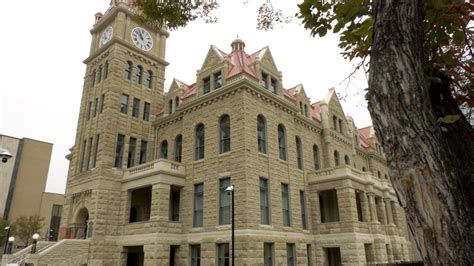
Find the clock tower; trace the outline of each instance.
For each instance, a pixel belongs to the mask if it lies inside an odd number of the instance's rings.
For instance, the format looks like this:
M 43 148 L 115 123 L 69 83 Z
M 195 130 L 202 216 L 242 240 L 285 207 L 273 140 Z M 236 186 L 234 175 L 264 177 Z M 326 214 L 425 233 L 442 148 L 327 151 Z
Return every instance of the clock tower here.
M 67 157 L 70 161 L 66 194 L 66 200 L 63 211 L 61 225 L 60 238 L 89 239 L 90 245 L 89 261 L 100 260 L 114 249 L 104 250 L 104 246 L 113 246 L 109 239 L 119 233 L 122 211 L 127 207 L 123 205 L 128 191 L 122 191 L 121 186 L 123 170 L 153 160 L 153 152 L 154 134 L 152 124 L 157 109 L 162 106 L 166 63 L 165 58 L 166 39 L 169 35 L 167 31 L 147 26 L 139 20 L 130 1 L 112 1 L 105 14 L 97 13 L 95 23 L 91 31 L 92 38 L 90 54 L 83 62 L 87 65 L 74 146 Z

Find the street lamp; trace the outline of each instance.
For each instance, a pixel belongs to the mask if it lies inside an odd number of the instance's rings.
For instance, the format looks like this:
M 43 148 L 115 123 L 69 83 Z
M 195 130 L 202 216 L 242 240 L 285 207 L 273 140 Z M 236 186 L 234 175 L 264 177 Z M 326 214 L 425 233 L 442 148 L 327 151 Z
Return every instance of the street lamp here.
M 6 254 L 8 245 L 8 238 L 9 240 L 11 226 L 8 226 L 4 228 L 5 232 L 6 230 L 7 232 L 5 243 L 4 250 L 3 254 Z
M 0 148 L 0 157 L 3 163 L 5 163 L 9 160 L 8 159 L 12 158 L 12 154 L 6 149 L 2 148 Z
M 15 242 L 15 238 L 14 236 L 10 236 L 8 239 L 8 247 L 6 255 L 7 254 L 11 254 L 12 252 L 12 248 L 14 240 Z
M 235 266 L 234 262 L 235 254 L 235 247 L 234 243 L 235 235 L 234 213 L 234 186 L 232 183 L 232 185 L 227 187 L 225 190 L 226 191 L 231 194 L 231 214 L 232 218 L 231 229 L 232 232 L 231 237 L 232 255 L 231 262 L 232 260 L 232 266 Z
M 32 239 L 33 237 L 33 241 L 31 250 L 31 254 L 37 253 L 36 252 L 37 241 L 39 238 L 39 234 L 35 233 L 34 235 L 33 233 Z

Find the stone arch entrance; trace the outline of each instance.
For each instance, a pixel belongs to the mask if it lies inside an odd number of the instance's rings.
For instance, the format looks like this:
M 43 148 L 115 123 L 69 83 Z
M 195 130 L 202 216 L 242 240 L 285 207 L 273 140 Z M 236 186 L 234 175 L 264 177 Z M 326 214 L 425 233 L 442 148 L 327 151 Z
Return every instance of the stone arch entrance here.
M 91 236 L 92 232 L 92 223 L 89 219 L 89 213 L 87 208 L 85 207 L 81 207 L 76 211 L 73 224 L 71 224 L 71 228 L 74 233 L 73 234 L 73 238 L 78 239 L 85 239 Z

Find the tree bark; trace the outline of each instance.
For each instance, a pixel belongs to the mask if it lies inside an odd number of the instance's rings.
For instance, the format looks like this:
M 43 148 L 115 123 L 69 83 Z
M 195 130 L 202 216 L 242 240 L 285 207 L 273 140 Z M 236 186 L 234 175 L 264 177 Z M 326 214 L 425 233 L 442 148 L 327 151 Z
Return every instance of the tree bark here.
M 453 124 L 440 125 L 437 118 L 450 114 L 461 114 L 451 95 L 448 78 L 438 83 L 429 82 L 427 76 L 438 73 L 429 64 L 423 52 L 424 33 L 422 24 L 423 18 L 422 0 L 372 0 L 374 22 L 373 41 L 371 53 L 369 87 L 367 98 L 376 133 L 384 148 L 389 166 L 391 178 L 401 204 L 406 210 L 409 224 L 415 237 L 416 244 L 426 265 L 472 265 L 474 261 L 474 216 L 473 206 L 474 186 L 474 131 L 462 115 L 460 119 Z M 444 133 L 441 126 L 448 130 Z

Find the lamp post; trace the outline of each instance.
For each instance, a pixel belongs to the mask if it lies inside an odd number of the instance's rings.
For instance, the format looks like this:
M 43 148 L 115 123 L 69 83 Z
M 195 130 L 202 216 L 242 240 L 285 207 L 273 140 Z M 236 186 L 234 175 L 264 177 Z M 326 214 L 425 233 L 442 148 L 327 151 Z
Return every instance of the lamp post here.
M 31 254 L 32 254 L 36 253 L 37 241 L 39 238 L 39 234 L 35 233 L 34 235 L 33 233 L 32 239 L 33 237 L 33 241 L 31 250 Z
M 7 254 L 11 254 L 12 252 L 12 248 L 14 240 L 15 242 L 15 238 L 14 236 L 10 236 L 8 239 L 8 247 L 6 255 Z
M 5 241 L 5 245 L 3 254 L 6 254 L 8 245 L 8 240 L 10 236 L 10 234 L 11 226 L 8 226 L 4 228 L 5 231 L 6 229 L 7 233 Z
M 232 261 L 231 265 L 234 266 L 235 266 L 234 259 L 235 261 L 235 247 L 234 243 L 235 235 L 234 213 L 234 186 L 233 184 L 225 189 L 229 193 L 231 193 L 231 213 L 232 219 L 231 228 L 231 232 L 232 230 L 231 237 L 232 254 L 231 261 Z

